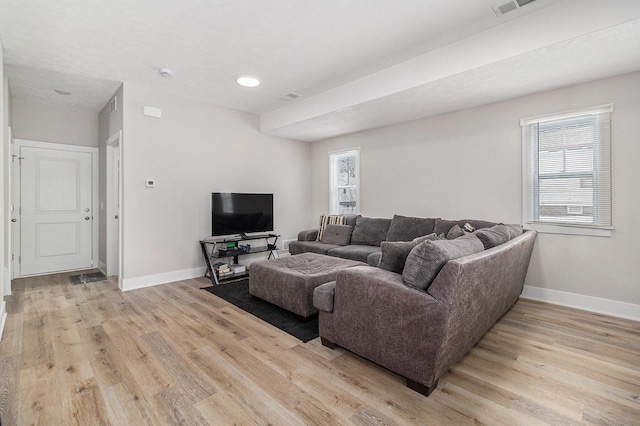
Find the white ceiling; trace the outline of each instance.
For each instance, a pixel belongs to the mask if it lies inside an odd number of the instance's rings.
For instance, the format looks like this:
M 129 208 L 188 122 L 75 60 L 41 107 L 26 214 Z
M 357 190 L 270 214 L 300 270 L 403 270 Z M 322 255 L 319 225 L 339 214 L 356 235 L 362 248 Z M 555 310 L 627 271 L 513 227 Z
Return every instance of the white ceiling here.
M 100 111 L 122 83 L 168 92 L 260 115 L 262 132 L 308 141 L 395 123 L 640 69 L 640 2 L 636 0 L 538 0 L 498 18 L 491 7 L 509 0 L 277 0 L 189 0 L 112 0 L 94 3 L 84 0 L 0 0 L 0 35 L 4 48 L 5 71 L 14 98 Z M 236 85 L 235 76 L 242 74 L 256 75 L 263 83 L 252 90 Z M 278 98 L 293 92 L 302 97 L 289 103 Z M 157 71 L 162 67 L 173 69 L 173 77 L 162 77 Z M 57 95 L 55 88 L 73 92 L 68 96 Z

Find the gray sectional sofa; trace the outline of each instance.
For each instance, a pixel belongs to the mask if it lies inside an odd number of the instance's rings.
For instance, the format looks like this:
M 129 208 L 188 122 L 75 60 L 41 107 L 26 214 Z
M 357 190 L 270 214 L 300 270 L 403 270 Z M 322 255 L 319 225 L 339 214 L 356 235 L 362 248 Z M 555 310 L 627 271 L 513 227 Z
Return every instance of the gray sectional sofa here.
M 518 299 L 522 291 L 536 235 L 535 231 L 523 231 L 520 225 L 506 225 L 474 220 L 423 219 L 394 216 L 392 220 L 387 219 L 386 238 L 382 239 L 385 224 L 382 220 L 364 221 L 375 236 L 366 245 L 356 231 L 363 218 L 349 217 L 351 225 L 332 231 L 329 225 L 323 234 L 325 241 L 310 241 L 313 231 L 301 231 L 298 241 L 290 246 L 291 254 L 307 251 L 368 262 L 370 266 L 356 266 L 338 272 L 335 281 L 316 287 L 313 297 L 314 306 L 320 310 L 320 335 L 325 346 L 338 345 L 405 377 L 409 387 L 427 396 L 437 387 L 438 379 L 467 353 L 473 346 Z M 334 234 L 348 231 L 352 225 L 351 242 L 344 244 L 346 237 L 338 241 Z M 351 244 L 355 233 L 357 244 Z
M 480 220 L 444 220 L 440 218 L 422 218 L 394 215 L 392 219 L 363 217 L 358 215 L 344 215 L 344 224 L 328 226 L 319 238 L 320 228 L 301 231 L 298 235 L 298 240 L 290 242 L 289 251 L 292 255 L 310 252 L 365 262 L 372 266 L 378 266 L 381 256 L 381 242 L 389 242 L 410 241 L 416 238 L 433 233 L 445 236 L 456 225 L 461 227 L 468 223 L 475 228 L 489 228 L 497 223 Z

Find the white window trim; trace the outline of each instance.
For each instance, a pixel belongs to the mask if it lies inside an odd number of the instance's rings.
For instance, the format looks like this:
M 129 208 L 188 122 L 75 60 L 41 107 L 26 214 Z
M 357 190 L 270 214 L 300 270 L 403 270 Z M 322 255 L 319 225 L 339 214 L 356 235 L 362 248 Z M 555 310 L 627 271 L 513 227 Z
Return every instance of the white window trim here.
M 537 222 L 532 222 L 529 218 L 529 213 L 528 209 L 530 192 L 530 186 L 528 172 L 529 167 L 527 153 L 528 146 L 523 142 L 526 140 L 526 125 L 537 123 L 542 123 L 576 117 L 588 114 L 604 113 L 613 111 L 613 104 L 606 104 L 588 108 L 567 111 L 556 114 L 524 118 L 520 120 L 521 130 L 522 164 L 522 223 L 526 229 L 535 230 L 542 233 L 610 237 L 612 236 L 613 227 L 604 227 L 600 226 L 596 227 L 582 224 L 549 224 Z
M 356 175 L 358 179 L 356 194 L 356 207 L 355 214 L 360 214 L 360 194 L 361 190 L 360 161 L 360 147 L 345 149 L 328 152 L 329 166 L 329 187 L 330 191 L 329 198 L 329 214 L 338 214 L 334 209 L 335 199 L 335 184 L 334 180 L 335 176 L 333 156 L 336 155 L 345 154 L 354 151 L 357 153 L 356 168 Z

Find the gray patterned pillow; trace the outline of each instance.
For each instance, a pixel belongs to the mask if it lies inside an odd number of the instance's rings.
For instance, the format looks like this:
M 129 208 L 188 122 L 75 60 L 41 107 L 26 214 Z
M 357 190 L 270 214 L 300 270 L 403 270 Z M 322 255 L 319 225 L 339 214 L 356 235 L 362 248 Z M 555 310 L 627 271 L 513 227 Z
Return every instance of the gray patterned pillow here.
M 426 241 L 416 246 L 410 253 L 406 260 L 404 269 L 402 273 L 403 281 L 407 286 L 421 290 L 426 291 L 432 283 L 441 269 L 449 260 L 480 252 L 484 250 L 482 242 L 473 234 L 468 234 L 453 240 L 448 240 Z

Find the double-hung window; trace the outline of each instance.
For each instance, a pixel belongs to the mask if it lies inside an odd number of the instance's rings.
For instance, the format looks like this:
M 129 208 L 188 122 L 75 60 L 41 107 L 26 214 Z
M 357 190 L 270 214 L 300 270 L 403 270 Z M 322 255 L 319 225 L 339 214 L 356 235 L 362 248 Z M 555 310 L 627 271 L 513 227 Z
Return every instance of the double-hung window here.
M 333 152 L 329 154 L 330 169 L 330 214 L 355 214 L 359 212 L 359 148 L 349 150 Z
M 612 104 L 585 110 L 545 117 L 520 120 L 523 131 L 523 220 L 526 227 L 545 232 L 611 236 L 612 222 L 611 144 L 611 124 Z

